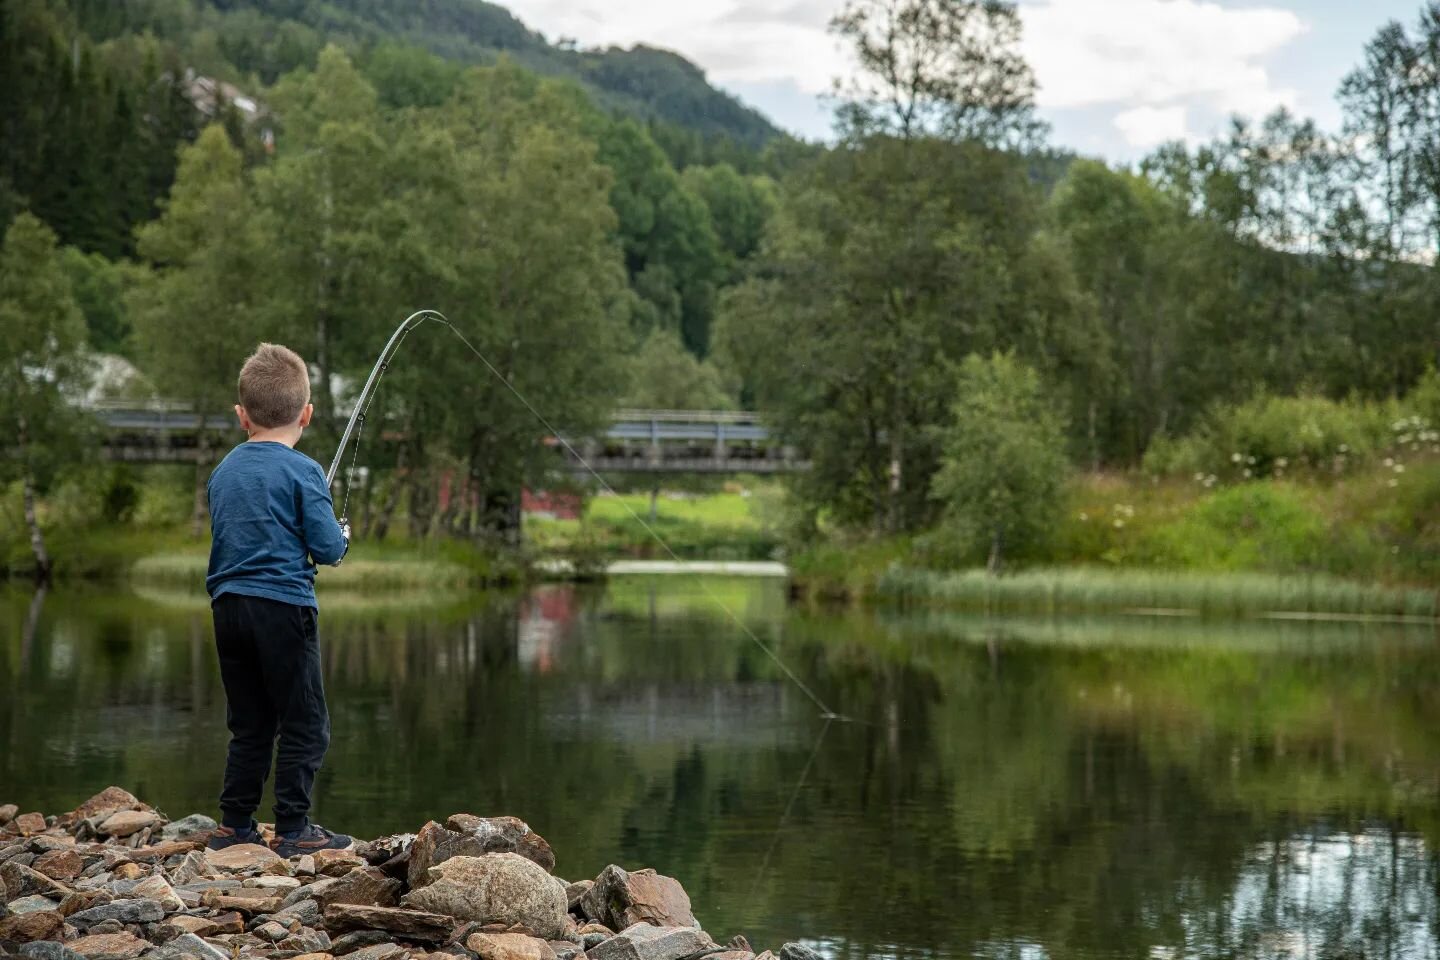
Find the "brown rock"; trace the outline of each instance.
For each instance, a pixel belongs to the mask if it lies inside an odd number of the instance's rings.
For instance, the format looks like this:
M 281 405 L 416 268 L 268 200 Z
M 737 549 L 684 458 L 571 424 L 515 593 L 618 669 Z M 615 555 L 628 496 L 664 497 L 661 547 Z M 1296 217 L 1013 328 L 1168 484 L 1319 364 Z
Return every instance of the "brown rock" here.
M 676 880 L 647 869 L 628 872 L 612 864 L 602 872 L 589 892 L 582 897 L 580 906 L 585 915 L 616 930 L 624 930 L 639 922 L 664 927 L 698 927 L 688 895 Z
M 404 939 L 440 943 L 446 942 L 454 932 L 456 921 L 451 917 L 419 911 L 348 904 L 334 904 L 325 909 L 325 927 L 331 934 L 341 934 L 357 930 L 381 930 Z
M 139 864 L 132 862 L 126 862 L 116 866 L 114 870 L 114 875 L 117 879 L 128 880 L 134 880 L 148 875 L 148 871 Z
M 130 859 L 139 862 L 153 862 L 163 860 L 173 856 L 183 854 L 202 849 L 205 844 L 197 841 L 170 841 L 134 849 L 128 852 Z
M 61 898 L 70 892 L 68 887 L 29 867 L 17 863 L 12 860 L 0 866 L 0 883 L 5 887 L 7 900 L 36 894 Z
M 418 890 L 413 890 L 401 900 L 405 906 L 483 923 L 523 924 L 539 936 L 549 938 L 563 936 L 566 905 L 563 889 L 557 881 L 532 861 L 514 854 L 502 853 L 475 857 L 455 857 L 429 870 L 430 884 Z
M 296 956 L 291 960 L 333 960 L 333 956 L 328 953 L 308 953 Z
M 64 918 L 57 910 L 43 910 L 9 917 L 0 921 L 0 940 L 11 940 L 23 943 L 44 940 L 59 940 L 65 922 Z
M 388 877 L 375 867 L 355 867 L 331 884 L 315 892 L 314 897 L 322 908 L 335 904 L 349 904 L 384 907 L 393 907 L 397 903 L 401 885 L 399 881 Z
M 512 852 L 525 857 L 549 872 L 553 872 L 556 861 L 550 845 L 523 821 L 514 817 L 483 818 L 464 813 L 451 815 L 444 826 L 449 830 L 470 836 L 481 841 L 486 853 Z
M 239 934 L 244 932 L 245 924 L 243 916 L 237 912 L 229 912 L 213 917 L 212 921 L 215 925 L 214 935 Z
M 486 852 L 482 841 L 445 828 L 430 820 L 418 832 L 410 848 L 407 879 L 409 887 L 413 890 L 423 887 L 430 882 L 429 869 L 456 856 L 481 856 Z
M 112 898 L 111 894 L 102 890 L 95 891 L 75 891 L 67 894 L 61 902 L 58 909 L 61 914 L 66 917 L 99 904 L 111 902 Z
M 99 824 L 99 830 L 101 834 L 119 838 L 128 837 L 148 827 L 154 826 L 160 822 L 160 818 L 153 811 L 143 810 L 121 810 L 112 814 Z
M 33 869 L 55 880 L 66 881 L 78 877 L 85 867 L 83 858 L 71 848 L 62 850 L 53 850 L 38 857 L 32 865 Z
M 87 800 L 74 810 L 58 818 L 57 825 L 68 828 L 82 820 L 98 817 L 104 817 L 121 810 L 139 810 L 148 811 L 152 809 L 128 792 L 118 787 L 111 786 Z
M 18 806 L 14 804 L 5 804 L 0 806 L 0 827 L 12 822 L 19 812 Z
M 546 941 L 522 934 L 508 933 L 474 933 L 465 942 L 466 948 L 479 955 L 480 960 L 556 960 L 556 954 Z
M 148 942 L 128 932 L 86 936 L 66 944 L 68 948 L 90 960 L 132 960 L 150 947 Z
M 212 868 L 225 872 L 243 872 L 256 871 L 270 864 L 282 862 L 280 857 L 267 847 L 256 844 L 239 844 L 220 850 L 206 850 L 206 861 Z
M 274 913 L 280 909 L 281 902 L 279 898 L 262 899 L 239 896 L 230 896 L 214 890 L 207 890 L 201 897 L 201 904 L 212 909 L 237 912 L 248 915 L 254 915 Z
M 42 833 L 48 828 L 43 814 L 33 812 L 20 815 L 14 818 L 10 828 L 23 837 L 35 836 Z
M 176 929 L 183 933 L 190 933 L 202 937 L 211 936 L 219 932 L 217 925 L 212 919 L 181 914 L 170 917 L 165 925 Z
M 591 922 L 582 926 L 576 931 L 578 935 L 583 936 L 591 934 L 602 934 L 608 936 L 612 936 L 616 932 L 602 924 Z
M 319 875 L 337 877 L 344 875 L 356 867 L 366 866 L 366 862 L 362 857 L 350 850 L 320 850 L 311 856 L 315 873 Z

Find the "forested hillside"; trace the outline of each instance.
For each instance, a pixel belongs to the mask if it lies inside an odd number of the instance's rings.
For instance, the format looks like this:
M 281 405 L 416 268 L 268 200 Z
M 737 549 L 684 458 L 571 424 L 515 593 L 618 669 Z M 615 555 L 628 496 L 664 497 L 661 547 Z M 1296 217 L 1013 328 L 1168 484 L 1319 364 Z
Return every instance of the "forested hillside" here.
M 764 116 L 708 84 L 700 69 L 676 53 L 642 46 L 631 49 L 580 49 L 573 40 L 558 46 L 530 29 L 501 6 L 479 0 L 75 0 L 71 5 L 82 28 L 97 41 L 147 29 L 162 39 L 175 41 L 197 68 L 238 81 L 254 76 L 267 85 L 296 67 L 311 66 L 327 42 L 340 45 L 355 57 L 380 44 L 413 45 L 460 64 L 489 64 L 503 53 L 537 72 L 574 79 L 591 91 L 602 106 L 622 110 L 644 121 L 654 119 L 674 124 L 709 138 L 721 138 L 757 150 L 779 134 Z

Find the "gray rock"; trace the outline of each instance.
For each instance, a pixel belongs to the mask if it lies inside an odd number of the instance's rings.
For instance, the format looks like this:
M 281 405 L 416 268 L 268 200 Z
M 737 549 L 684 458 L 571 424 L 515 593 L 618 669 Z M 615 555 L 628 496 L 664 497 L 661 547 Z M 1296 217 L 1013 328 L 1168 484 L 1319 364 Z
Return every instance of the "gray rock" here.
M 521 924 L 543 939 L 557 939 L 564 935 L 567 905 L 564 893 L 545 870 L 530 860 L 517 854 L 500 853 L 476 857 L 455 857 L 431 869 L 429 885 L 406 895 L 401 901 L 404 907 L 485 923 Z
M 56 909 L 58 901 L 47 897 L 36 895 L 32 895 L 13 900 L 7 906 L 11 914 L 18 915 L 40 911 L 47 911 Z
M 356 950 L 349 954 L 352 960 L 399 960 L 409 955 L 409 950 L 393 942 L 384 942 Z
M 288 925 L 293 920 L 299 920 L 302 926 L 311 927 L 319 926 L 323 920 L 322 908 L 316 900 L 307 898 L 284 908 L 272 915 L 273 919 Z
M 197 851 L 191 851 L 186 854 L 181 862 L 169 872 L 172 884 L 183 887 L 209 876 L 211 872 L 207 862 L 202 854 Z
M 19 946 L 19 954 L 32 960 L 85 960 L 80 955 L 69 949 L 62 944 L 52 941 L 39 941 Z
M 112 920 L 122 923 L 147 923 L 159 921 L 165 916 L 165 910 L 160 903 L 150 900 L 119 900 L 77 912 L 68 918 L 69 922 L 79 928 L 88 928 L 103 922 Z
M 288 928 L 281 923 L 271 920 L 260 925 L 252 931 L 255 935 L 273 943 L 285 939 L 289 934 Z
M 325 878 L 314 883 L 297 888 L 286 895 L 282 900 L 281 906 L 282 910 L 295 905 L 306 899 L 314 899 L 332 887 L 339 883 L 339 878 Z
M 607 940 L 611 939 L 611 935 L 597 932 L 593 932 L 582 935 L 582 944 L 587 952 Z
M 781 947 L 779 954 L 780 960 L 824 960 L 823 956 L 817 951 L 799 942 L 790 942 Z
M 674 960 L 715 947 L 714 942 L 702 931 L 692 927 L 658 927 L 642 922 L 634 925 L 586 952 L 590 960 Z
M 157 958 L 157 960 L 167 960 L 185 955 L 196 957 L 200 960 L 230 960 L 230 954 L 193 933 L 188 933 L 175 938 L 163 947 L 148 956 Z
M 380 944 L 391 942 L 392 936 L 385 931 L 358 931 L 343 935 L 333 940 L 329 952 L 334 956 L 348 955 L 364 948 Z
M 109 919 L 97 923 L 85 932 L 87 936 L 101 936 L 125 933 L 125 925 L 119 921 L 114 919 Z
M 192 814 L 179 820 L 173 821 L 161 829 L 160 836 L 167 841 L 184 840 L 201 833 L 215 830 L 218 825 L 215 820 L 202 814 Z

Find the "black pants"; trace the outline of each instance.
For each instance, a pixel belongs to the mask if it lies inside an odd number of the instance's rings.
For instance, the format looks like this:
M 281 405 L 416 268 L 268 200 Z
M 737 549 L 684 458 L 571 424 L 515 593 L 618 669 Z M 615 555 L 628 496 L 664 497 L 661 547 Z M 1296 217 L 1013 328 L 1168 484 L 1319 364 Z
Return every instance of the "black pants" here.
M 221 675 L 227 698 L 227 724 L 231 734 L 220 804 L 225 826 L 248 827 L 261 801 L 264 784 L 275 754 L 275 827 L 280 833 L 302 829 L 308 822 L 314 779 L 328 748 L 330 727 L 322 680 L 315 609 L 249 596 L 225 594 L 212 601 L 212 609 Z

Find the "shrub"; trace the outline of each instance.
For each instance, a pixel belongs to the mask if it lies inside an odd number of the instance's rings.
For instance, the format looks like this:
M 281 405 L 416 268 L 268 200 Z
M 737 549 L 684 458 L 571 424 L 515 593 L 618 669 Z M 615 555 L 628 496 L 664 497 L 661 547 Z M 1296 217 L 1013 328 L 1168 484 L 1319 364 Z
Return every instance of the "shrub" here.
M 1426 424 L 1402 420 L 1400 408 L 1395 403 L 1338 402 L 1315 396 L 1281 397 L 1263 395 L 1237 405 L 1223 405 L 1210 411 L 1191 435 L 1177 440 L 1158 440 L 1145 457 L 1145 470 L 1156 475 L 1191 475 L 1206 486 L 1302 471 L 1337 474 L 1370 462 L 1395 446 L 1397 437 L 1428 429 Z

